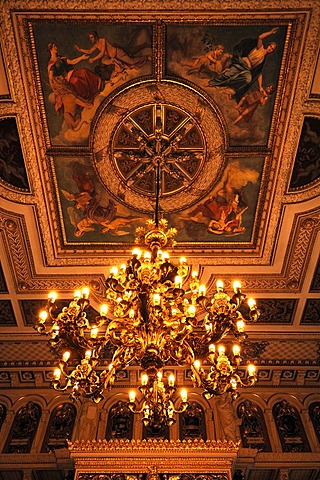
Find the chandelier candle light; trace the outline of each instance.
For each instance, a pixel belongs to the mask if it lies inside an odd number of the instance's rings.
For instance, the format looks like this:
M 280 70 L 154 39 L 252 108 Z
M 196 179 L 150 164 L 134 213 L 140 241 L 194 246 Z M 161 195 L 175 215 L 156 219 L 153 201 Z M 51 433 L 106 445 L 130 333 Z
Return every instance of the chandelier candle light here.
M 174 374 L 163 381 L 163 367 L 181 366 L 190 369 L 193 385 L 202 389 L 204 397 L 208 399 L 230 391 L 233 399 L 238 397 L 238 386 L 249 386 L 254 384 L 256 378 L 254 365 L 248 365 L 246 381 L 242 381 L 237 372 L 241 359 L 240 343 L 247 337 L 245 333 L 245 320 L 239 309 L 245 303 L 248 308 L 248 320 L 255 323 L 259 315 L 254 299 L 247 300 L 238 281 L 233 284 L 234 293 L 231 297 L 225 292 L 222 280 L 216 281 L 216 291 L 210 298 L 206 293 L 206 287 L 200 283 L 197 271 L 189 271 L 185 258 L 181 258 L 178 266 L 171 262 L 164 247 L 174 246 L 175 228 L 167 228 L 167 220 L 147 220 L 146 227 L 137 227 L 136 244 L 144 242 L 145 252 L 134 248 L 131 258 L 119 268 L 113 267 L 106 281 L 106 303 L 101 306 L 100 313 L 91 325 L 86 315 L 86 309 L 89 305 L 89 288 L 75 292 L 73 301 L 56 314 L 56 293 L 50 292 L 47 308 L 40 313 L 36 328 L 40 334 L 50 335 L 50 343 L 61 355 L 59 366 L 54 372 L 53 387 L 58 390 L 69 390 L 74 401 L 81 395 L 98 403 L 103 397 L 103 391 L 111 388 L 115 380 L 116 371 L 134 365 L 140 366 L 142 370 L 140 391 L 142 395 L 142 407 L 138 408 L 136 401 L 136 392 L 130 391 L 128 406 L 133 412 L 142 414 L 144 424 L 153 426 L 172 425 L 175 421 L 175 414 L 185 411 L 188 405 L 187 393 L 185 389 L 180 390 L 180 400 L 175 397 L 176 389 Z M 106 347 L 110 347 L 114 353 L 108 368 L 104 370 L 98 369 L 99 362 L 104 358 Z M 81 359 L 74 369 L 68 368 L 69 357 Z M 220 343 L 223 338 L 228 346 L 232 338 L 235 342 L 231 350 Z

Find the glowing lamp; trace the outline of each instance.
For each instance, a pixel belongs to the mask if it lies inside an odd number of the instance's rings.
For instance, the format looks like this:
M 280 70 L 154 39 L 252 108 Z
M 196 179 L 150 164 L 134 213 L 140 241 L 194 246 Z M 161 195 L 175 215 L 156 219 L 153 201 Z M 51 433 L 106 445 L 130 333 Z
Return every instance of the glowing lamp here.
M 65 362 L 67 362 L 69 360 L 70 356 L 71 355 L 69 351 L 65 351 L 62 356 L 62 360 Z
M 180 395 L 182 400 L 182 402 L 187 402 L 188 397 L 187 390 L 185 389 L 181 389 Z
M 52 303 L 54 303 L 56 300 L 57 296 L 56 292 L 52 291 L 48 294 L 48 300 Z

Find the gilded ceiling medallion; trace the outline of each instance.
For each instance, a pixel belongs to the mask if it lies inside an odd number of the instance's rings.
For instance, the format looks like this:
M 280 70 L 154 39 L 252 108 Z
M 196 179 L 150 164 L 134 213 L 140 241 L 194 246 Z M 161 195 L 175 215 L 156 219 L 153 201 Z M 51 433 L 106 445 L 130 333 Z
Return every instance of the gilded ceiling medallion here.
M 221 173 L 224 165 L 225 134 L 219 114 L 209 102 L 192 89 L 174 82 L 148 82 L 130 88 L 118 95 L 100 114 L 94 134 L 94 164 L 101 181 L 110 194 L 125 205 L 140 212 L 150 213 L 154 212 L 154 204 L 156 193 L 157 168 L 159 168 L 160 188 L 160 211 L 168 213 L 182 210 L 188 208 L 207 195 Z
M 160 195 L 169 196 L 182 190 L 192 184 L 201 171 L 205 157 L 205 143 L 202 132 L 196 121 L 190 114 L 175 106 L 167 104 L 155 103 L 135 109 L 121 121 L 116 131 L 112 145 L 113 152 L 112 157 L 119 175 L 129 188 L 133 189 L 142 194 L 154 196 L 156 191 L 156 173 L 158 162 L 160 167 Z

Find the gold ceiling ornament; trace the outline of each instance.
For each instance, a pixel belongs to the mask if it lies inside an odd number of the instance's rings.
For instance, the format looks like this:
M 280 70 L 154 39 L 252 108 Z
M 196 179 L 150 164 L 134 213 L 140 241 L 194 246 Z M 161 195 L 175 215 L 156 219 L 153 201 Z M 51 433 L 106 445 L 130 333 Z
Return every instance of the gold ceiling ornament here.
M 166 220 L 158 220 L 156 215 L 156 222 L 148 220 L 146 229 L 137 228 L 137 241 L 144 240 L 145 251 L 134 249 L 128 263 L 110 269 L 110 274 L 106 281 L 106 303 L 101 305 L 100 312 L 92 324 L 87 317 L 86 310 L 89 305 L 89 288 L 75 292 L 73 301 L 56 314 L 56 294 L 51 291 L 46 309 L 40 312 L 37 327 L 39 333 L 50 335 L 50 343 L 61 355 L 59 366 L 54 372 L 53 387 L 57 390 L 69 390 L 71 399 L 75 400 L 80 396 L 88 397 L 97 403 L 104 398 L 102 394 L 113 386 L 117 371 L 137 364 L 142 370 L 140 392 L 141 400 L 137 403 L 135 390 L 130 392 L 128 406 L 132 412 L 141 413 L 144 425 L 157 428 L 175 423 L 176 414 L 185 411 L 188 405 L 186 388 L 180 391 L 180 401 L 176 396 L 177 388 L 173 374 L 164 381 L 162 368 L 178 366 L 190 369 L 193 385 L 202 389 L 204 397 L 208 399 L 229 391 L 234 400 L 239 395 L 237 387 L 254 385 L 256 378 L 254 365 L 248 365 L 246 381 L 242 380 L 236 371 L 242 360 L 240 344 L 247 336 L 244 331 L 246 321 L 240 311 L 246 305 L 248 312 L 248 321 L 255 322 L 259 316 L 255 301 L 247 298 L 242 292 L 240 282 L 234 281 L 232 297 L 225 293 L 222 280 L 216 281 L 216 291 L 212 296 L 206 295 L 206 287 L 200 283 L 198 272 L 189 270 L 186 259 L 182 257 L 177 265 L 172 262 L 164 248 L 174 242 L 175 229 L 168 229 Z M 114 352 L 108 368 L 102 371 L 98 364 L 104 359 L 107 347 Z M 68 365 L 69 357 L 81 360 L 74 368 Z M 236 341 L 230 350 L 229 345 L 232 340 Z M 220 344 L 223 338 L 227 344 Z

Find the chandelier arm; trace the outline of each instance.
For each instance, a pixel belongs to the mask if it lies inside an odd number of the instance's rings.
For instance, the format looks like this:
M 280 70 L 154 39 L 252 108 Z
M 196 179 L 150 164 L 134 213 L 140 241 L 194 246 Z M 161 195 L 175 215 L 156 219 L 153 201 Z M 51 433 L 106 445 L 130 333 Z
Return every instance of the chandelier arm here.
M 178 409 L 177 410 L 174 406 L 173 411 L 176 415 L 177 414 L 183 413 L 188 408 L 189 404 L 189 402 L 187 402 L 181 401 L 181 402 Z

